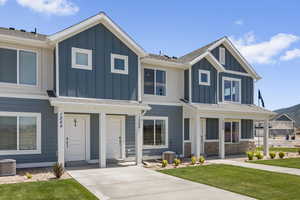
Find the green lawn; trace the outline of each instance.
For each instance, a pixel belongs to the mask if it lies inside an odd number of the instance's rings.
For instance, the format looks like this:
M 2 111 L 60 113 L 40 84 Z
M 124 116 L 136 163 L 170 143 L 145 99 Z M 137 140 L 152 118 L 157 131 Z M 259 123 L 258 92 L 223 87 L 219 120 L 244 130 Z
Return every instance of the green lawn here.
M 73 179 L 66 179 L 64 180 L 56 180 L 36 182 L 21 183 L 13 184 L 8 184 L 0 185 L 0 200 L 74 200 L 97 200 L 97 198 L 77 182 Z
M 282 159 L 266 160 L 261 160 L 249 161 L 251 162 L 259 164 L 271 165 L 285 167 L 292 168 L 296 168 L 300 169 L 300 158 L 288 158 L 286 159 Z
M 270 146 L 269 151 L 280 152 L 280 151 L 287 152 L 298 152 L 299 148 L 293 148 L 279 147 L 271 147 Z M 263 151 L 263 147 L 257 147 L 256 150 L 261 151 Z
M 271 172 L 253 169 L 235 166 L 225 165 L 205 165 L 207 166 L 190 167 L 173 169 L 161 170 L 160 172 L 193 181 L 209 185 L 227 190 L 259 199 L 272 200 L 295 200 L 300 198 L 300 176 L 296 176 L 292 175 Z

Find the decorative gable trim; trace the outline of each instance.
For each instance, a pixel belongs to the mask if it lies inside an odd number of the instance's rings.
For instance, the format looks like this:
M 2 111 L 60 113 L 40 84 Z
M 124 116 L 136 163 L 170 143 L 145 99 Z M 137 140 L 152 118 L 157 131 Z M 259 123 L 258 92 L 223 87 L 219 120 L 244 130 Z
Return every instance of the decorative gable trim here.
M 283 116 L 286 116 L 289 120 L 290 118 L 290 121 L 294 122 L 294 121 L 291 117 L 286 114 L 281 114 L 277 116 L 271 121 L 274 121 L 278 119 Z
M 198 62 L 202 59 L 205 58 L 215 67 L 217 71 L 221 72 L 225 72 L 226 71 L 225 69 L 216 59 L 210 52 L 205 52 L 205 53 L 199 56 L 190 62 L 189 63 L 190 66 L 192 66 Z
M 255 71 L 253 68 L 241 54 L 237 49 L 227 37 L 225 37 L 223 38 L 209 47 L 208 50 L 209 51 L 210 51 L 219 46 L 222 44 L 226 47 L 229 52 L 239 61 L 242 66 L 246 71 L 246 72 L 250 74 L 253 79 L 258 80 L 262 79 L 261 78 Z
M 100 23 L 102 24 L 117 37 L 123 42 L 138 55 L 142 57 L 146 56 L 148 54 L 126 33 L 115 23 L 104 13 L 102 12 L 98 14 L 83 21 L 64 30 L 54 34 L 50 36 L 48 36 L 48 39 L 53 43 L 57 43 L 70 37 L 71 37 Z

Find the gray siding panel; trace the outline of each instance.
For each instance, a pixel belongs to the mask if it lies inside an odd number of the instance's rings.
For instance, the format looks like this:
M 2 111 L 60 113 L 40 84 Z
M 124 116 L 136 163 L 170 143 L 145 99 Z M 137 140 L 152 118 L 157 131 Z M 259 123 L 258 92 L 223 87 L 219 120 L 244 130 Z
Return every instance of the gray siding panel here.
M 222 81 L 223 83 L 223 77 L 227 77 L 241 79 L 241 83 L 242 87 L 241 90 L 242 96 L 241 103 L 244 104 L 253 104 L 254 98 L 254 85 L 253 80 L 251 77 L 239 75 L 233 74 L 225 73 L 221 72 L 223 73 L 219 73 L 219 101 L 222 102 L 223 94 Z
M 57 116 L 54 112 L 52 107 L 50 105 L 48 100 L 19 99 L 15 98 L 0 98 L 0 111 L 15 112 L 30 112 L 41 113 L 41 144 L 42 154 L 37 154 L 29 155 L 31 154 L 21 155 L 14 155 L 0 156 L 0 159 L 10 158 L 11 159 L 16 159 L 17 163 L 25 163 L 48 162 L 57 162 L 57 156 L 56 154 L 57 150 Z
M 206 139 L 208 140 L 212 140 L 219 139 L 219 123 L 218 119 L 211 118 L 207 118 L 206 121 Z
M 182 117 L 183 111 L 181 106 L 177 106 L 157 105 L 149 105 L 153 108 L 144 115 L 147 116 L 163 116 L 168 117 L 168 130 L 169 148 L 165 149 L 148 149 L 143 151 L 143 155 L 148 156 L 158 155 L 162 155 L 162 151 L 163 152 L 168 150 L 173 151 L 177 154 L 182 154 L 183 140 L 183 121 Z
M 184 73 L 184 98 L 187 100 L 189 100 L 189 70 L 185 70 Z
M 204 58 L 197 63 L 192 66 L 192 102 L 201 103 L 209 103 L 213 104 L 217 103 L 217 72 L 216 70 L 207 59 Z M 199 85 L 199 69 L 206 70 L 210 71 L 210 86 L 203 85 Z
M 210 52 L 215 56 L 215 57 L 218 61 L 219 59 L 219 47 L 224 47 L 225 49 L 225 65 L 223 65 L 226 70 L 230 70 L 240 72 L 247 73 L 240 63 L 236 60 L 234 56 L 222 45 L 218 47 L 217 47 Z
M 95 159 L 99 159 L 99 114 L 91 114 L 90 117 L 90 152 L 91 160 Z
M 59 65 L 60 95 L 63 96 L 81 97 L 92 98 L 110 99 L 127 100 L 137 100 L 138 78 L 138 56 L 114 35 L 104 26 L 99 24 L 86 30 L 59 43 Z M 93 53 L 93 69 L 89 70 L 75 69 L 71 67 L 71 48 L 74 47 L 88 49 L 92 49 Z M 128 75 L 111 73 L 111 53 L 126 55 L 128 56 L 129 67 L 129 71 Z
M 253 137 L 253 120 L 243 120 L 245 119 L 241 120 L 241 138 L 244 139 L 253 139 L 254 135 Z

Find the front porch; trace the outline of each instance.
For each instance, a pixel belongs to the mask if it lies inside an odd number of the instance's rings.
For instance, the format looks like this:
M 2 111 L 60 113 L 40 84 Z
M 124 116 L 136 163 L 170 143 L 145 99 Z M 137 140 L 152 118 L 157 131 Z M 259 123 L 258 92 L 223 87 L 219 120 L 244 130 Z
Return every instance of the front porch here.
M 83 162 L 91 164 L 97 163 L 99 167 L 104 168 L 115 161 L 129 161 L 127 155 L 130 154 L 130 160 L 134 159 L 135 163 L 138 165 L 142 163 L 142 115 L 145 111 L 150 109 L 147 105 L 141 104 L 137 102 L 111 101 L 88 99 L 78 99 L 66 97 L 50 98 L 50 102 L 57 114 L 58 153 L 58 162 L 64 165 L 67 162 Z M 130 137 L 134 142 L 134 149 L 129 149 L 125 148 L 125 137 Z M 129 128 L 130 134 L 125 133 Z

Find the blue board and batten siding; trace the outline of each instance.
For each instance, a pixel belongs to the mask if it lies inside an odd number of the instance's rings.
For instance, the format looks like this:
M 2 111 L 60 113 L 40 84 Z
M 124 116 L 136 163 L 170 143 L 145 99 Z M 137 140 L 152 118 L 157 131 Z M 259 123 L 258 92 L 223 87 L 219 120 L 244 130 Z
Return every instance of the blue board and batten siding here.
M 57 160 L 57 116 L 54 112 L 53 107 L 51 107 L 48 100 L 21 99 L 17 98 L 0 98 L 0 111 L 11 112 L 24 112 L 41 113 L 41 154 L 34 154 L 12 155 L 0 155 L 0 159 L 4 159 L 7 158 L 12 159 L 16 159 L 17 163 L 27 163 L 50 162 L 56 162 Z
M 102 24 L 98 24 L 59 43 L 59 90 L 60 96 L 82 97 L 87 98 L 113 99 L 122 100 L 137 100 L 138 82 L 138 56 L 131 50 L 120 40 L 104 26 Z M 92 49 L 92 70 L 85 70 L 72 68 L 72 47 L 87 49 Z M 128 56 L 128 75 L 124 74 L 111 73 L 111 53 L 119 54 Z

